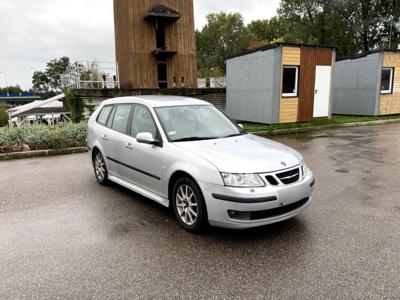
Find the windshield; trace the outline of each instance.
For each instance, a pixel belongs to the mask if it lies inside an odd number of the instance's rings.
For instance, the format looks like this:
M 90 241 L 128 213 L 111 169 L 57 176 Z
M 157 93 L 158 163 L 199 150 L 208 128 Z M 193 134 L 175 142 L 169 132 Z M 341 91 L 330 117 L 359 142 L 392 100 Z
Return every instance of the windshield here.
M 245 133 L 220 111 L 213 106 L 209 105 L 201 105 L 197 106 L 180 106 L 155 108 L 156 112 L 170 141 L 172 142 L 201 140 L 210 139 L 216 139 L 240 135 Z

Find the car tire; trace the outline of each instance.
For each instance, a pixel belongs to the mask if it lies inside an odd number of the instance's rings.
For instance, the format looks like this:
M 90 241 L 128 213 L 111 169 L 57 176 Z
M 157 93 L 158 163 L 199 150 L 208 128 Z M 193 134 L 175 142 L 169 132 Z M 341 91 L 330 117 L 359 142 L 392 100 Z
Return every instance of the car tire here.
M 96 150 L 93 156 L 93 164 L 94 172 L 97 182 L 102 185 L 107 185 L 109 182 L 108 177 L 108 173 L 104 158 L 101 152 L 97 150 Z
M 182 228 L 192 233 L 200 233 L 208 226 L 207 211 L 203 195 L 199 187 L 193 179 L 186 177 L 182 177 L 175 182 L 172 193 L 172 205 L 176 219 Z

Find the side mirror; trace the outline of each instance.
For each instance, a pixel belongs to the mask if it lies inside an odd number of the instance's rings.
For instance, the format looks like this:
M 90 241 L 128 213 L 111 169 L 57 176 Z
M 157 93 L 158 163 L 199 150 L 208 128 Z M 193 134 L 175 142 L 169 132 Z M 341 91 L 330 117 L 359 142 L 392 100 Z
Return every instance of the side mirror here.
M 142 132 L 144 133 L 138 133 L 136 137 L 137 142 L 139 143 L 153 145 L 158 145 L 159 143 L 159 141 L 154 138 L 152 134 L 147 132 Z
M 238 124 L 238 126 L 242 129 L 244 129 L 244 125 L 242 124 Z

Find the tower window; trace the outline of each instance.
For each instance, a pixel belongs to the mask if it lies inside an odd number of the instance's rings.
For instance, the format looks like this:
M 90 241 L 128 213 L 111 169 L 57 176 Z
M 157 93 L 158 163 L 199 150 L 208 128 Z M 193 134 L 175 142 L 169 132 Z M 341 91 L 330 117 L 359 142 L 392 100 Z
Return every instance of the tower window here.
M 168 87 L 167 76 L 167 65 L 166 61 L 159 61 L 158 64 L 158 82 L 159 88 L 166 88 Z
M 161 49 L 162 49 L 166 48 L 165 31 L 165 25 L 163 22 L 157 21 L 156 24 L 156 48 Z

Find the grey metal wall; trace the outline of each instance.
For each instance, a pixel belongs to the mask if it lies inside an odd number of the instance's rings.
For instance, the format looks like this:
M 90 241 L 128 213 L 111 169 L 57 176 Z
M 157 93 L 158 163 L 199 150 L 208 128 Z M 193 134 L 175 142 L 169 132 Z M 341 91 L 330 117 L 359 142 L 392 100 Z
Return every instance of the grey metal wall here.
M 277 48 L 258 52 L 227 60 L 227 112 L 230 117 L 238 120 L 252 122 L 267 123 L 271 124 L 279 122 L 279 104 L 280 88 L 281 66 L 281 47 Z
M 379 115 L 379 100 L 381 75 L 381 71 L 383 60 L 383 53 L 375 53 L 364 57 L 351 60 L 347 60 L 336 62 L 333 75 L 333 114 L 364 115 Z

